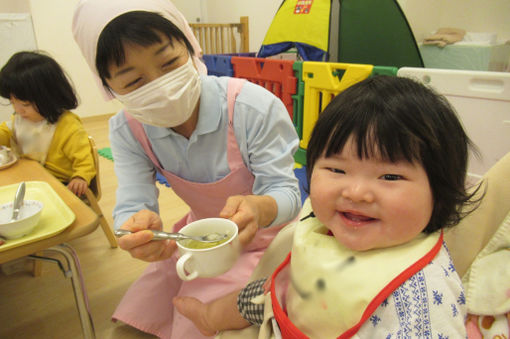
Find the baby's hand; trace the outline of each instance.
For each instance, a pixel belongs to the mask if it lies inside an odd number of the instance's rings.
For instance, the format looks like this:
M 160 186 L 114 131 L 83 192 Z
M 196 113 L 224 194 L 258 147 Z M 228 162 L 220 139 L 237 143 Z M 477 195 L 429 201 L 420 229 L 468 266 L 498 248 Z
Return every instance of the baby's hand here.
M 88 185 L 86 181 L 80 177 L 76 177 L 71 180 L 67 186 L 69 190 L 71 190 L 75 195 L 80 196 L 84 195 L 88 187 Z

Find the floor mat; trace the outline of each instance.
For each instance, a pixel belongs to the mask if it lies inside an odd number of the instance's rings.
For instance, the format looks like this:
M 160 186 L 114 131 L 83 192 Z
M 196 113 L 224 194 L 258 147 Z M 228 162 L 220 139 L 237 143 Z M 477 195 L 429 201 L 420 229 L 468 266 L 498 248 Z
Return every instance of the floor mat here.
M 110 147 L 106 147 L 98 150 L 98 154 L 103 157 L 105 158 L 113 161 L 114 160 L 112 154 L 111 149 Z M 164 185 L 168 187 L 170 187 L 170 185 L 167 180 L 161 173 L 157 172 L 156 175 L 156 179 L 159 183 Z

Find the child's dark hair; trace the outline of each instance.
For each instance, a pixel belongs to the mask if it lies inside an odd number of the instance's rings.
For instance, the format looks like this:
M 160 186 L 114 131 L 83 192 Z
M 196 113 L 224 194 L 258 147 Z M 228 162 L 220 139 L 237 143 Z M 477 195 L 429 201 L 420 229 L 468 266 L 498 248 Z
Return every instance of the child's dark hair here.
M 394 162 L 402 160 L 421 164 L 427 173 L 434 201 L 433 213 L 424 233 L 431 233 L 442 228 L 456 225 L 468 212 L 463 208 L 477 192 L 468 195 L 465 186 L 468 158 L 468 146 L 478 153 L 464 130 L 454 110 L 444 97 L 415 81 L 407 78 L 387 76 L 377 76 L 357 83 L 336 96 L 320 115 L 312 133 L 307 149 L 307 177 L 309 184 L 315 161 L 322 156 L 329 157 L 340 152 L 351 136 L 357 148 L 357 153 L 360 159 L 377 156 L 384 160 Z
M 49 123 L 56 123 L 61 114 L 77 107 L 78 101 L 73 88 L 69 80 L 60 66 L 54 59 L 40 52 L 23 51 L 13 54 L 0 71 L 0 96 L 10 100 L 11 95 L 20 100 L 29 102 L 35 105 L 40 115 L 44 117 Z
M 148 46 L 162 42 L 157 32 L 161 33 L 168 37 L 171 43 L 176 40 L 184 43 L 190 55 L 194 55 L 194 50 L 190 43 L 181 30 L 171 22 L 158 13 L 143 11 L 133 11 L 122 14 L 111 21 L 105 26 L 98 39 L 96 57 L 96 68 L 104 86 L 109 88 L 105 80 L 111 78 L 108 69 L 110 64 L 114 63 L 119 66 L 125 62 L 125 57 L 124 44 L 128 42 L 143 46 Z

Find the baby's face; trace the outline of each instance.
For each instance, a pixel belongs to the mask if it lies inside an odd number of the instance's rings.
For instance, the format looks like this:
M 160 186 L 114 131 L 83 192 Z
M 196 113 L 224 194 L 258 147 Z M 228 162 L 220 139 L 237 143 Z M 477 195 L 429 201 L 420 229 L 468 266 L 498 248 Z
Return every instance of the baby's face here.
M 333 234 L 338 241 L 348 248 L 361 251 L 378 248 L 383 248 L 406 243 L 422 232 L 429 222 L 433 209 L 433 197 L 426 172 L 421 165 L 404 161 L 393 163 L 374 158 L 360 160 L 350 139 L 341 153 L 329 158 L 322 157 L 317 160 L 313 169 L 310 186 L 310 198 L 315 215 Z
M 23 118 L 33 122 L 38 122 L 46 119 L 41 115 L 40 115 L 38 110 L 36 106 L 32 103 L 28 101 L 18 100 L 15 96 L 11 95 L 10 100 L 15 112 Z
M 130 43 L 124 44 L 125 57 L 125 61 L 122 65 L 111 64 L 109 67 L 110 78 L 105 81 L 115 93 L 123 95 L 131 92 L 169 72 L 183 65 L 188 61 L 189 53 L 184 43 L 176 40 L 170 41 L 168 37 L 162 33 L 158 33 L 162 43 L 156 43 L 149 46 L 143 46 Z

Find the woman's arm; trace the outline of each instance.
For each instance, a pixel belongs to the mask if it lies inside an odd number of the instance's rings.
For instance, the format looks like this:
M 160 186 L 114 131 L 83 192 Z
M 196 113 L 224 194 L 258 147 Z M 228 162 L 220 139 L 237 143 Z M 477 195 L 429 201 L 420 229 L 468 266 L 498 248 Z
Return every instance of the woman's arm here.
M 116 195 L 116 204 L 113 212 L 115 228 L 119 228 L 123 224 L 134 214 L 141 210 L 149 210 L 159 214 L 158 197 L 159 192 L 155 184 L 155 169 L 151 161 L 145 154 L 139 142 L 134 138 L 122 112 L 110 118 L 110 143 L 114 160 L 114 168 L 118 183 Z
M 245 162 L 255 177 L 253 188 L 253 194 L 259 196 L 268 196 L 273 198 L 277 206 L 276 214 L 265 216 L 267 223 L 260 223 L 260 227 L 282 224 L 291 220 L 298 214 L 301 207 L 301 200 L 298 180 L 294 174 L 294 156 L 299 144 L 299 139 L 286 108 L 278 98 L 264 88 L 248 82 L 246 82 L 237 98 L 235 108 L 236 112 L 234 122 L 235 133 L 242 152 Z M 271 208 L 265 212 L 272 213 Z
M 152 241 L 153 234 L 144 230 L 151 229 L 161 230 L 163 226 L 159 215 L 158 196 L 159 192 L 155 184 L 155 170 L 153 164 L 145 154 L 137 140 L 133 137 L 122 112 L 110 119 L 110 142 L 118 184 L 116 205 L 114 211 L 115 228 L 127 229 L 134 232 L 133 234 L 122 236 L 118 241 L 120 247 L 130 253 L 132 257 L 149 262 L 167 259 L 172 255 L 176 248 L 175 241 Z

